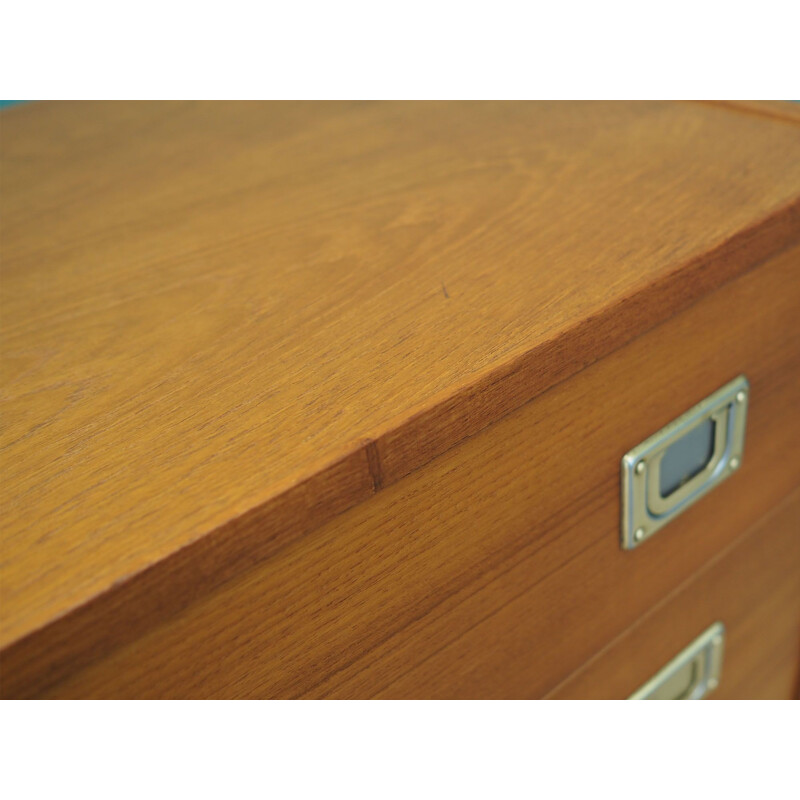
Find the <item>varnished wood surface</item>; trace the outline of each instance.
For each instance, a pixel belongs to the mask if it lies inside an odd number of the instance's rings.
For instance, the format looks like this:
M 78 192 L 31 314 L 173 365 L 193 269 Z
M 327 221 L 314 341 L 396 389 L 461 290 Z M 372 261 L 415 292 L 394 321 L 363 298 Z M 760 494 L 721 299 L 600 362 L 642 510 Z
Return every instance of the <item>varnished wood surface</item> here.
M 55 696 L 384 697 L 538 697 L 544 695 L 716 556 L 800 484 L 800 336 L 800 250 L 794 249 L 744 275 L 620 350 L 555 387 L 522 408 L 188 608 L 179 615 L 82 671 L 74 661 L 62 664 L 61 673 L 75 673 L 44 693 Z M 642 547 L 629 553 L 619 550 L 619 460 L 626 451 L 742 371 L 752 385 L 745 458 L 739 471 Z M 26 676 L 25 691 L 34 691 L 52 649 L 17 650 L 13 673 Z M 120 617 L 112 617 L 97 652 L 119 640 Z M 98 632 L 97 625 L 73 630 L 71 644 Z
M 796 696 L 800 674 L 800 496 L 798 489 L 728 550 L 724 552 L 661 604 L 548 695 L 556 699 L 582 699 L 627 698 L 717 619 L 727 626 L 721 686 L 710 696 L 719 699 L 789 699 Z
M 742 113 L 748 113 L 795 124 L 800 124 L 800 102 L 767 100 L 757 101 L 735 100 L 727 101 L 711 101 L 716 105 L 727 107 Z
M 791 126 L 698 104 L 115 104 L 32 104 L 5 110 L 0 118 L 0 208 L 3 431 L 0 648 L 46 634 L 55 653 L 81 646 L 121 614 L 131 635 L 372 494 L 792 241 L 800 230 L 800 140 Z M 87 602 L 97 618 L 81 616 Z

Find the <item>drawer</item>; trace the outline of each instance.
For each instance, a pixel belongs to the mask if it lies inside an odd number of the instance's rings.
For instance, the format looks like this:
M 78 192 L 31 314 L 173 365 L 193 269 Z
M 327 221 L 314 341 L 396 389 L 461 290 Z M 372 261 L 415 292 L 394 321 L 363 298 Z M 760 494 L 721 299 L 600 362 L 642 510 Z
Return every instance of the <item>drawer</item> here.
M 547 695 L 553 699 L 627 698 L 654 675 L 702 631 L 718 620 L 725 625 L 724 657 L 719 686 L 708 697 L 724 699 L 776 699 L 797 697 L 800 686 L 797 652 L 800 648 L 800 490 L 795 492 L 664 601 L 644 615 L 638 622 Z
M 687 582 L 698 581 L 722 558 L 756 570 L 740 553 L 756 547 L 759 536 L 741 537 L 800 485 L 800 352 L 794 332 L 800 309 L 800 249 L 794 248 L 755 268 L 392 485 L 200 599 L 135 640 L 38 689 L 45 696 L 226 697 L 538 697 L 579 685 L 576 670 L 621 639 L 644 615 L 669 603 Z M 739 471 L 635 551 L 621 551 L 619 543 L 619 463 L 626 451 L 742 372 L 751 385 L 745 457 Z M 597 684 L 621 697 L 691 639 L 717 610 L 709 606 L 707 612 L 682 621 L 618 684 Z M 724 668 L 727 685 L 738 680 L 740 623 L 731 623 L 731 662 Z M 792 549 L 791 512 L 781 512 L 781 531 L 770 535 L 783 547 Z M 747 590 L 777 584 L 765 566 Z M 769 563 L 786 583 L 790 562 L 777 558 Z M 21 651 L 15 670 L 22 673 L 37 653 Z

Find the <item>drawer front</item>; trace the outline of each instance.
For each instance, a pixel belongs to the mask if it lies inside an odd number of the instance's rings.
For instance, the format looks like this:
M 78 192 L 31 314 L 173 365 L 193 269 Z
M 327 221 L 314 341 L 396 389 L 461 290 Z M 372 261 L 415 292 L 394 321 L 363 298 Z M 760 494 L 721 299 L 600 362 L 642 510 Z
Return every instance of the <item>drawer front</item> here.
M 643 616 L 636 624 L 548 695 L 564 699 L 595 698 L 626 698 L 646 682 L 708 626 L 719 620 L 725 627 L 724 657 L 719 685 L 709 697 L 775 699 L 796 697 L 800 684 L 798 657 L 800 649 L 800 490 L 796 492 L 664 602 Z
M 770 260 L 540 397 L 199 601 L 135 641 L 49 688 L 50 696 L 273 697 L 542 697 L 717 556 L 800 484 L 800 341 L 800 248 Z M 742 372 L 751 383 L 745 456 L 738 472 L 635 551 L 623 552 L 619 544 L 619 464 L 623 453 Z

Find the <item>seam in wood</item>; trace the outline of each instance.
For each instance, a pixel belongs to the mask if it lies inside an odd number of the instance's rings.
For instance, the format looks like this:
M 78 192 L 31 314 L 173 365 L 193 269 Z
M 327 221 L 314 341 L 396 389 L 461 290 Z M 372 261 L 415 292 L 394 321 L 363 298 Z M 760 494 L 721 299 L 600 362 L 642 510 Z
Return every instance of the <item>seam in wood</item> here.
M 616 646 L 625 636 L 647 624 L 653 616 L 670 603 L 689 586 L 699 580 L 740 545 L 753 535 L 771 519 L 782 512 L 784 508 L 800 499 L 800 489 L 791 492 L 769 510 L 767 514 L 756 521 L 722 550 L 717 553 L 698 571 L 692 574 L 637 618 L 636 622 L 623 630 L 603 647 L 549 690 L 542 699 L 551 699 L 566 684 L 589 669 L 602 657 Z
M 383 478 L 378 448 L 377 443 L 373 440 L 369 440 L 365 446 L 367 461 L 374 492 L 376 493 L 383 488 Z

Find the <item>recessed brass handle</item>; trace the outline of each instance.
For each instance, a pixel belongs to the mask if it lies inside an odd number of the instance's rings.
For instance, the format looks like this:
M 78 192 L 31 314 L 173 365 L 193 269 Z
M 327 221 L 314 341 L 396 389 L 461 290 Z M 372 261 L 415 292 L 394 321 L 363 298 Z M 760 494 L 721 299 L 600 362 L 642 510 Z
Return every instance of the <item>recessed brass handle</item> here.
M 628 699 L 702 699 L 719 685 L 724 647 L 725 628 L 721 622 L 717 622 L 703 633 Z
M 624 455 L 621 464 L 621 547 L 633 550 L 720 483 L 740 466 L 743 455 L 745 430 L 750 386 L 745 376 L 739 376 Z

